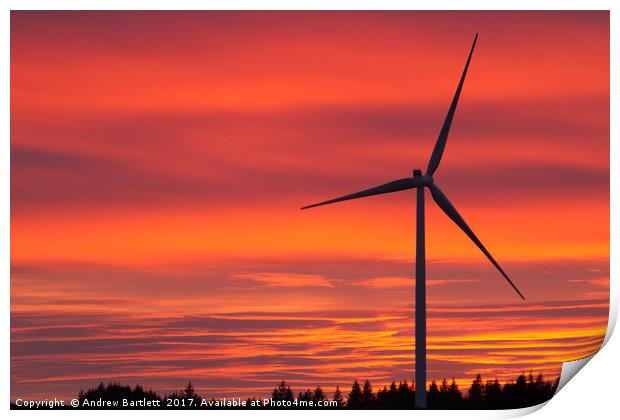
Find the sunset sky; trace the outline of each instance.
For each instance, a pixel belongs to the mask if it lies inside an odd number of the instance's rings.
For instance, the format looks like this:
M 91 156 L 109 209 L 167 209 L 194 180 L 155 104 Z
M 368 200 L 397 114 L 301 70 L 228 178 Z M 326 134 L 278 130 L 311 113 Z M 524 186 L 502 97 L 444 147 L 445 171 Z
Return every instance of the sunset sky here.
M 81 389 L 111 380 L 142 385 L 165 394 L 191 381 L 206 396 L 264 396 L 283 378 L 297 391 L 320 384 L 330 395 L 337 384 L 346 389 L 356 377 L 379 386 L 414 377 L 414 321 L 415 192 L 409 191 L 300 212 L 301 206 L 412 175 L 412 168 L 425 169 L 476 31 L 479 38 L 436 181 L 526 296 L 523 303 L 469 239 L 427 198 L 428 380 L 455 377 L 464 387 L 476 373 L 505 380 L 529 369 L 556 378 L 563 361 L 580 358 L 599 348 L 607 325 L 609 278 L 609 12 L 30 12 L 11 13 L 11 398 L 73 397 Z

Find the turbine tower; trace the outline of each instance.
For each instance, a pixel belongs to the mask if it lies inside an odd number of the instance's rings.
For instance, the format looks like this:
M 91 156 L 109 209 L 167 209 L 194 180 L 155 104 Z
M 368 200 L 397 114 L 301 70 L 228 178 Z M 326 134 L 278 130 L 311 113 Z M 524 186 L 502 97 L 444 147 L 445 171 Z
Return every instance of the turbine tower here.
M 445 148 L 450 128 L 474 49 L 478 35 L 476 34 L 464 69 L 454 96 L 428 164 L 425 175 L 418 169 L 414 169 L 412 177 L 404 178 L 348 195 L 303 207 L 302 210 L 343 201 L 417 188 L 416 237 L 415 334 L 415 404 L 417 408 L 426 408 L 426 296 L 425 273 L 425 245 L 424 188 L 428 188 L 434 201 L 453 222 L 469 237 L 507 281 L 520 297 L 525 300 L 523 295 L 467 224 L 460 214 L 434 181 L 433 176 L 439 165 Z

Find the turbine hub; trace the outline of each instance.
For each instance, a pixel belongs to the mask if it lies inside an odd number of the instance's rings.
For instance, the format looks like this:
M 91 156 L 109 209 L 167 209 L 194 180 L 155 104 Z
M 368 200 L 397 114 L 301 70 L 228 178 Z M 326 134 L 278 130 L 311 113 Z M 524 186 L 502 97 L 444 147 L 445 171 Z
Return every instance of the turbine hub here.
M 421 181 L 421 185 L 424 186 L 429 186 L 433 183 L 433 179 L 431 175 L 425 174 L 423 175 L 421 170 L 417 169 L 414 169 L 413 174 L 413 178 L 415 178 L 419 181 Z

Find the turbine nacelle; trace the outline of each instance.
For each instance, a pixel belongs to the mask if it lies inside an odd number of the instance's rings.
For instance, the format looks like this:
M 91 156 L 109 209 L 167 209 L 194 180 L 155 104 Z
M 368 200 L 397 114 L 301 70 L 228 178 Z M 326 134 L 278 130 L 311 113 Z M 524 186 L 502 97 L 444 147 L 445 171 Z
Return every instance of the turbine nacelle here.
M 419 169 L 414 169 L 413 172 L 413 179 L 419 187 L 420 186 L 424 186 L 428 187 L 429 186 L 433 183 L 433 179 L 431 175 L 425 174 L 423 175 L 421 170 Z

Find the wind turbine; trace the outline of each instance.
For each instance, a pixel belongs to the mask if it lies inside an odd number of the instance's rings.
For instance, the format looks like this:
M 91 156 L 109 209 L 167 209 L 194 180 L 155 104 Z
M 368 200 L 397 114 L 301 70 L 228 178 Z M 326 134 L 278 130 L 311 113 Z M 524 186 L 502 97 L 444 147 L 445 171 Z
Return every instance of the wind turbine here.
M 443 211 L 475 244 L 508 282 L 520 297 L 525 300 L 523 295 L 467 224 L 460 214 L 434 181 L 433 176 L 438 167 L 445 148 L 450 128 L 474 49 L 478 35 L 476 34 L 464 69 L 454 96 L 428 164 L 426 174 L 422 175 L 421 169 L 414 169 L 412 177 L 401 179 L 355 193 L 303 207 L 302 210 L 343 201 L 417 188 L 416 235 L 416 277 L 415 294 L 416 298 L 415 309 L 415 379 L 416 383 L 415 404 L 417 408 L 426 408 L 426 306 L 425 273 L 425 243 L 424 188 L 428 188 L 435 202 Z M 420 388 L 424 392 L 417 392 Z

